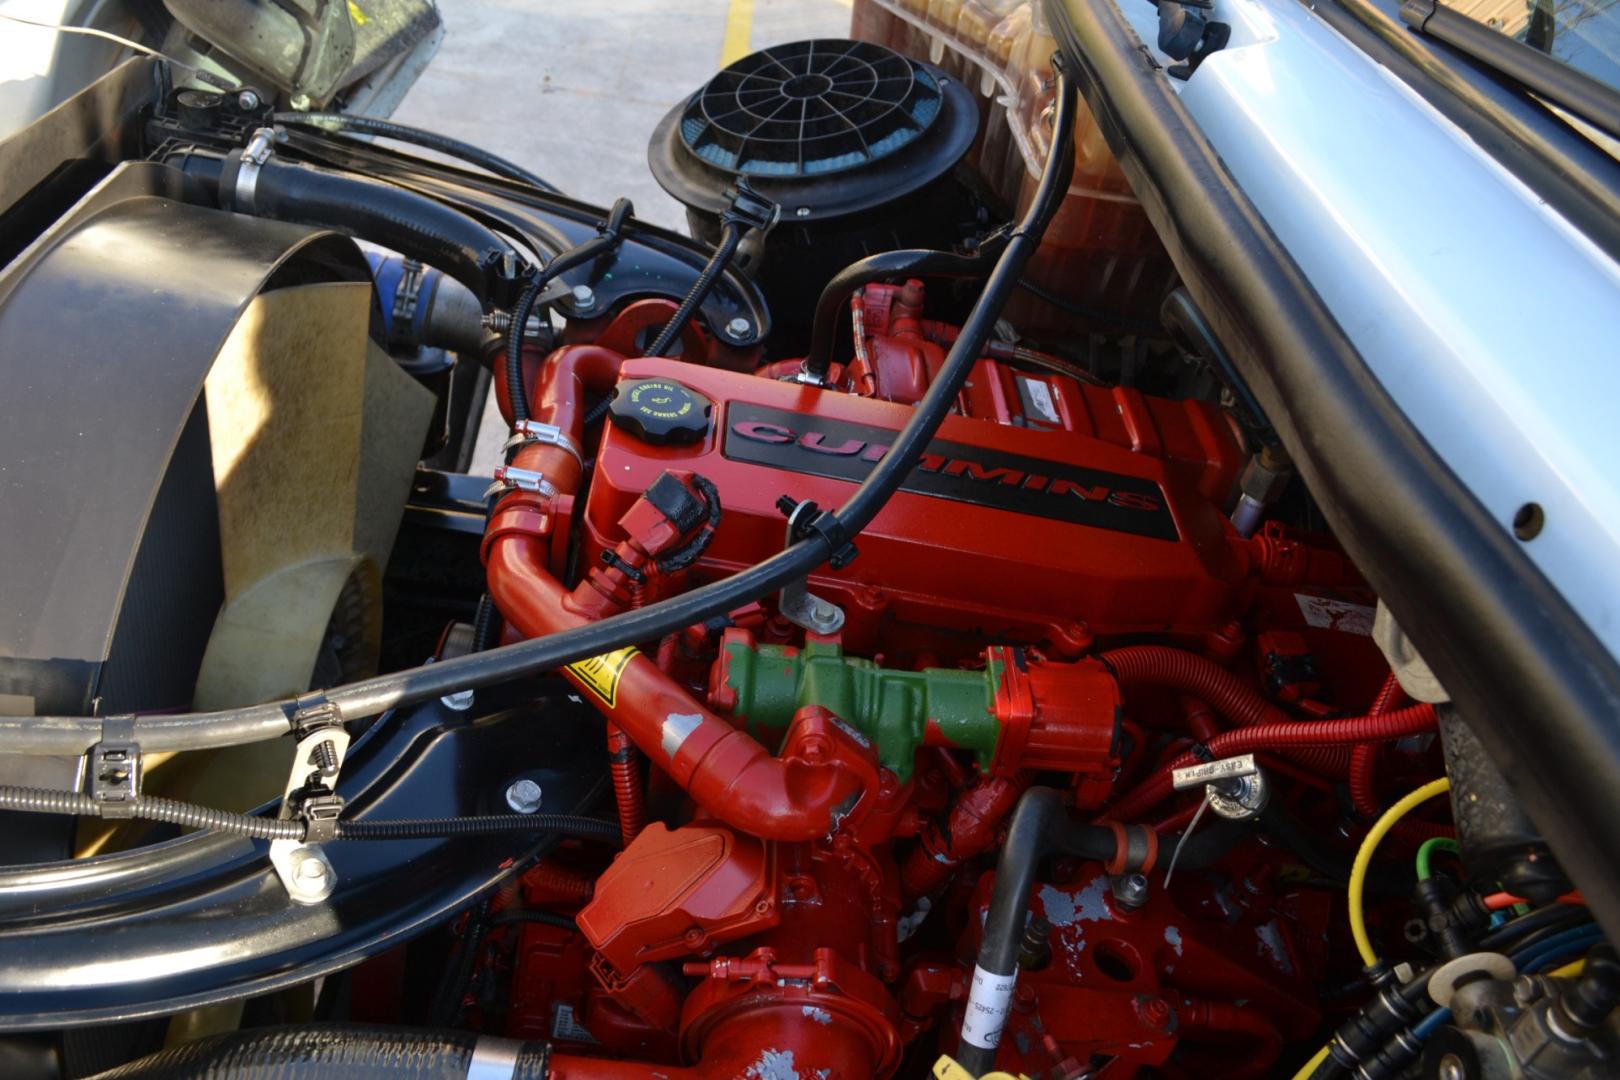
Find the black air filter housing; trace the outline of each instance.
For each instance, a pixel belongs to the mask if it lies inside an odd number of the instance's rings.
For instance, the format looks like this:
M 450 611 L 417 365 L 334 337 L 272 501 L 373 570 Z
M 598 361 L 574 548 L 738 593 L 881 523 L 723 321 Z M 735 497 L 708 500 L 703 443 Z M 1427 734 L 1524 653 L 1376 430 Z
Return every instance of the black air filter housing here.
M 811 309 L 822 285 L 846 264 L 875 251 L 917 246 L 951 246 L 974 216 L 972 199 L 950 176 L 976 136 L 979 115 L 972 93 L 939 70 L 868 41 L 816 40 L 780 45 L 745 57 L 726 68 L 662 119 L 649 147 L 650 168 L 663 188 L 686 206 L 694 237 L 715 243 L 728 189 L 745 177 L 753 190 L 781 206 L 781 219 L 750 267 L 769 300 L 776 329 L 770 352 L 782 356 L 800 351 Z

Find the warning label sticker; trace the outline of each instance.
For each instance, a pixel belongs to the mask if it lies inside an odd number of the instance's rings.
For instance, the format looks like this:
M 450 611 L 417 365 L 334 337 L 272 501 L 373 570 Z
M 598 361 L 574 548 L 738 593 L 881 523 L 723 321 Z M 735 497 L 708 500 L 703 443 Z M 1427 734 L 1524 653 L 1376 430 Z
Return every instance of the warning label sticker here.
M 1310 626 L 1371 637 L 1375 612 L 1375 608 L 1326 597 L 1297 593 L 1295 597 L 1303 617 Z
M 568 672 L 572 674 L 580 686 L 600 699 L 610 708 L 616 707 L 617 691 L 623 672 L 632 658 L 639 653 L 634 647 L 626 647 L 615 651 L 567 665 Z

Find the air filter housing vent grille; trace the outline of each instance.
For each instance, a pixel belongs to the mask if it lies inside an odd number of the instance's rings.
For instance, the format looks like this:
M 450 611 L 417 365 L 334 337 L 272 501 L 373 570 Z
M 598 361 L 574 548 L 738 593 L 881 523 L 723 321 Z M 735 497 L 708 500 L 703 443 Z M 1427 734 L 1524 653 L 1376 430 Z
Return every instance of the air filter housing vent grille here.
M 943 95 L 940 81 L 927 68 L 877 44 L 848 41 L 803 41 L 756 52 L 727 67 L 689 99 L 681 115 L 680 136 L 687 148 L 704 162 L 728 172 L 755 177 L 789 178 L 828 175 L 872 164 L 904 148 L 926 132 L 941 114 Z

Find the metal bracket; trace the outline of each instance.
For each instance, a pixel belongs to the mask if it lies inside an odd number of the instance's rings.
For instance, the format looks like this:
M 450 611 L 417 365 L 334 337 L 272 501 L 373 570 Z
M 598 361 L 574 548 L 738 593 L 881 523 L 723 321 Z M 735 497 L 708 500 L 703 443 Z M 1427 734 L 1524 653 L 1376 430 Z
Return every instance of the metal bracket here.
M 350 743 L 349 732 L 340 724 L 323 724 L 318 721 L 303 726 L 284 791 L 279 817 L 287 820 L 301 815 L 309 825 L 304 840 L 282 839 L 270 841 L 270 861 L 293 903 L 316 904 L 330 896 L 337 883 L 336 873 L 320 845 L 334 836 L 336 821 L 343 807 L 343 800 L 334 793 L 338 774 Z M 336 714 L 336 709 L 323 700 L 309 711 Z
M 90 795 L 100 806 L 100 816 L 109 819 L 127 819 L 133 816 L 135 802 L 141 793 L 142 757 L 140 748 L 134 737 L 134 716 L 121 716 L 104 719 L 102 727 L 102 740 L 89 751 L 87 780 Z
M 509 452 L 515 448 L 533 443 L 552 446 L 567 452 L 583 467 L 584 461 L 582 452 L 569 435 L 556 425 L 538 422 L 533 420 L 523 420 L 513 424 L 513 433 L 504 444 L 503 451 Z
M 548 498 L 557 496 L 558 490 L 540 472 L 516 468 L 509 466 L 500 466 L 494 470 L 493 481 L 484 494 L 485 500 L 494 495 L 514 491 L 523 491 L 541 495 Z
M 781 588 L 778 600 L 779 614 L 791 623 L 811 632 L 828 635 L 838 632 L 845 623 L 845 612 L 836 605 L 808 591 L 805 579 L 800 578 Z M 799 526 L 802 519 L 813 517 L 818 510 L 813 502 L 805 501 L 794 507 L 789 515 L 785 543 L 789 547 L 800 537 Z

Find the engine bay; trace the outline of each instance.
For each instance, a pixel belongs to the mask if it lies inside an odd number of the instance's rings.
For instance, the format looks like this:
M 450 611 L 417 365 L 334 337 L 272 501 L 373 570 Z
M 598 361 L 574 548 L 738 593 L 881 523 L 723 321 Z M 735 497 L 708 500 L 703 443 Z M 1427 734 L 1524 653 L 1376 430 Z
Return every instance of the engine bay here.
M 0 460 L 12 462 L 0 697 L 0 1031 L 6 1076 L 431 1076 L 715 1078 L 1543 1077 L 1611 1075 L 1620 967 L 1575 884 L 1326 516 L 1133 200 L 1097 180 L 1099 131 L 1052 36 L 1032 70 L 1039 105 L 1007 117 L 956 68 L 923 61 L 899 15 L 860 40 L 800 42 L 744 57 L 673 108 L 651 140 L 652 173 L 689 210 L 689 237 L 507 177 L 407 155 L 249 100 L 175 85 L 162 62 L 134 61 L 88 93 L 124 120 L 94 175 L 48 173 L 12 202 L 0 294 L 0 369 L 14 388 Z M 493 477 L 467 471 L 487 398 L 511 433 Z M 1015 122 L 1041 167 L 1002 168 Z

